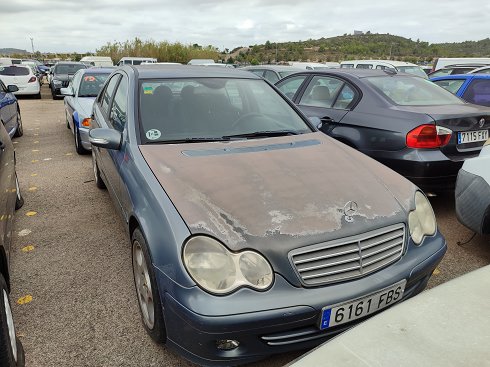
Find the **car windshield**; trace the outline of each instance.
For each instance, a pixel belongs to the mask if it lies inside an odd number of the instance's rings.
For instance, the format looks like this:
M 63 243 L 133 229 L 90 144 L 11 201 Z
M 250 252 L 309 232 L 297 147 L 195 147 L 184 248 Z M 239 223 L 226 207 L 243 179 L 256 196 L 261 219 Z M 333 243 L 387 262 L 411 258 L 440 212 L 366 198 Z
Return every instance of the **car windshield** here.
M 399 76 L 385 76 L 369 77 L 365 78 L 381 95 L 394 104 L 406 106 L 423 106 L 436 105 L 459 104 L 464 104 L 465 102 L 444 89 L 436 85 L 428 80 L 416 77 L 397 75 Z
M 106 74 L 93 74 L 95 75 L 88 74 L 84 74 L 81 81 L 79 90 L 78 95 L 80 97 L 96 97 L 110 73 Z
M 464 79 L 451 79 L 453 80 L 445 79 L 447 80 L 442 80 L 434 81 L 434 83 L 454 94 L 456 94 L 460 87 L 463 85 L 466 80 Z
M 0 66 L 0 75 L 9 76 L 24 76 L 29 75 L 29 68 L 28 66 L 24 67 L 16 66 Z
M 60 64 L 55 67 L 55 71 L 53 71 L 57 74 L 75 74 L 78 70 L 87 68 L 84 64 Z
M 224 140 L 260 138 L 270 136 L 302 134 L 313 131 L 288 103 L 264 80 L 219 78 L 196 78 L 194 79 L 150 80 L 142 81 L 140 85 L 140 118 L 142 129 L 142 139 L 143 143 L 168 142 L 191 142 L 209 140 Z
M 399 66 L 397 67 L 398 71 L 411 74 L 422 77 L 426 79 L 427 79 L 427 75 L 424 70 L 420 67 L 416 66 Z

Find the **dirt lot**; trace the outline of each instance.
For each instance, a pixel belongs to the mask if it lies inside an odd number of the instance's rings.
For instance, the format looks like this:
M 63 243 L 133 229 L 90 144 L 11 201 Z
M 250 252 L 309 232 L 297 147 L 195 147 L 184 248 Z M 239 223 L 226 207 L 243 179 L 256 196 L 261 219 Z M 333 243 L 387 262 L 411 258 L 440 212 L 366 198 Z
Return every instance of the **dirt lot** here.
M 44 85 L 42 100 L 24 99 L 20 101 L 25 133 L 23 137 L 15 139 L 17 166 L 21 189 L 25 198 L 25 205 L 16 215 L 11 259 L 14 313 L 18 333 L 25 347 L 27 366 L 43 367 L 64 366 L 186 366 L 192 365 L 162 346 L 155 345 L 145 333 L 141 324 L 132 277 L 129 241 L 107 193 L 96 188 L 94 183 L 90 155 L 80 156 L 74 151 L 73 136 L 66 126 L 62 99 L 53 101 Z M 490 263 L 490 237 L 477 236 L 467 244 L 459 246 L 458 241 L 464 242 L 471 237 L 471 232 L 458 223 L 454 213 L 454 201 L 451 195 L 432 199 L 440 230 L 446 237 L 450 249 L 429 284 L 433 286 Z M 300 355 L 299 352 L 270 358 L 253 366 L 281 366 Z

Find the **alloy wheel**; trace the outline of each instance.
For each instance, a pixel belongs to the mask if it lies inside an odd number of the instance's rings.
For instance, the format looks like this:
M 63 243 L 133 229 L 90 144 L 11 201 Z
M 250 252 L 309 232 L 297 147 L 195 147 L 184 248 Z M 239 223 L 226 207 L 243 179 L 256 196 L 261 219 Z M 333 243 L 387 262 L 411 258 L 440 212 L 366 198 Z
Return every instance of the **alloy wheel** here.
M 133 271 L 137 295 L 144 323 L 151 331 L 155 324 L 155 316 L 154 303 L 149 271 L 141 245 L 136 239 L 133 243 Z

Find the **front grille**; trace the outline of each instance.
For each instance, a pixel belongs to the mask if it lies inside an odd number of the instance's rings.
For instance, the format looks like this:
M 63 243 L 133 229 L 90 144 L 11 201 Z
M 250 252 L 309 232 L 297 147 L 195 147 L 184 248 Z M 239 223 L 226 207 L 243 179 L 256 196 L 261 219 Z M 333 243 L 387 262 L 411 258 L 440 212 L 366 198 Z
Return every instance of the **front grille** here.
M 302 282 L 306 286 L 317 286 L 357 278 L 378 270 L 398 260 L 403 252 L 405 241 L 405 225 L 397 224 L 358 235 L 302 248 L 291 251 L 289 255 L 291 261 Z
M 69 81 L 62 81 L 62 87 L 68 87 L 69 83 Z

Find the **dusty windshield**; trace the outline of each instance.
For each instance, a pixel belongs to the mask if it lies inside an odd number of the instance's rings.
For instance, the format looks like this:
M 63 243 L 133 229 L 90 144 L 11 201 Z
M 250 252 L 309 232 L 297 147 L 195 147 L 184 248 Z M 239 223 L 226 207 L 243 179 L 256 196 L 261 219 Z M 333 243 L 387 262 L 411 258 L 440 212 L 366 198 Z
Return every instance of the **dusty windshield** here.
M 96 74 L 92 75 L 88 74 L 84 74 L 81 81 L 80 88 L 78 94 L 79 97 L 96 97 L 104 84 L 109 75 L 110 74 Z
M 75 74 L 77 71 L 81 69 L 85 69 L 87 67 L 83 64 L 58 64 L 55 68 L 55 73 L 58 74 Z
M 214 78 L 196 78 L 192 79 L 155 80 L 143 81 L 140 85 L 140 118 L 142 130 L 141 136 L 144 143 L 185 141 L 245 139 L 271 136 L 300 134 L 312 131 L 308 125 L 270 85 L 263 80 Z
M 394 104 L 406 106 L 419 106 L 457 104 L 465 104 L 462 100 L 428 80 L 416 77 L 406 76 L 384 76 L 382 77 L 367 77 L 366 80 L 386 98 Z

